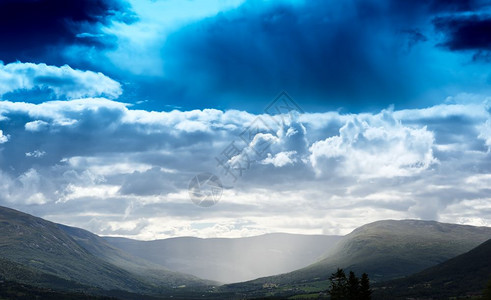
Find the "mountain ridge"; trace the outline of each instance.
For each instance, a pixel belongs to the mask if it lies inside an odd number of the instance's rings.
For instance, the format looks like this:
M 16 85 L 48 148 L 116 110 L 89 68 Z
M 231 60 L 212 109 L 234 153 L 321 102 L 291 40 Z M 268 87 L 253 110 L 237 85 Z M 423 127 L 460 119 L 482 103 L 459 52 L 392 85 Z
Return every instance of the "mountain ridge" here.
M 144 293 L 153 293 L 170 289 L 174 286 L 194 284 L 203 287 L 210 283 L 192 276 L 181 274 L 161 268 L 142 268 L 138 273 L 130 267 L 140 264 L 141 260 L 133 263 L 130 255 L 123 255 L 121 250 L 107 248 L 102 239 L 95 235 L 85 230 L 54 223 L 16 210 L 0 206 L 0 229 L 2 233 L 0 240 L 0 257 L 4 263 L 0 264 L 0 272 L 5 280 L 19 281 L 28 284 L 36 284 L 35 280 L 26 277 L 22 274 L 29 271 L 36 278 L 43 281 L 43 286 L 49 287 L 60 280 L 67 286 L 71 286 L 70 282 L 75 282 L 75 285 L 88 286 L 104 290 L 117 290 Z M 80 242 L 82 237 L 91 238 L 93 249 L 87 247 L 87 243 Z M 103 256 L 103 252 L 117 260 L 126 261 L 126 266 L 110 260 L 108 256 Z M 9 273 L 9 269 L 18 271 Z M 100 252 L 94 251 L 97 247 Z M 154 270 L 157 274 L 151 274 Z M 143 270 L 148 271 L 147 275 Z
M 63 289 L 76 292 L 87 291 L 95 295 L 113 295 L 102 292 L 112 289 L 123 298 L 139 298 L 136 294 L 131 295 L 124 292 L 164 296 L 174 295 L 191 299 L 205 296 L 224 299 L 239 294 L 249 297 L 286 296 L 306 290 L 311 292 L 325 290 L 328 276 L 338 267 L 360 274 L 366 271 L 376 287 L 392 288 L 396 291 L 399 282 L 422 286 L 417 280 L 437 286 L 443 284 L 453 284 L 458 281 L 454 279 L 447 280 L 445 274 L 468 268 L 480 270 L 476 263 L 486 261 L 484 272 L 491 272 L 491 262 L 488 257 L 491 250 L 491 227 L 463 225 L 411 219 L 399 220 L 381 220 L 360 226 L 344 237 L 317 235 L 310 236 L 280 233 L 276 233 L 238 239 L 230 238 L 218 238 L 204 239 L 192 237 L 180 237 L 163 240 L 139 241 L 121 238 L 101 237 L 83 229 L 55 223 L 11 209 L 0 206 L 0 228 L 3 234 L 0 238 L 0 280 L 7 282 L 13 281 L 43 287 Z M 272 254 L 261 258 L 266 260 L 289 257 L 288 247 L 277 246 L 285 242 L 293 242 L 299 247 L 291 250 L 303 252 L 307 249 L 314 248 L 320 253 L 319 259 L 309 265 L 290 272 L 222 286 L 215 290 L 216 283 L 202 280 L 190 275 L 183 274 L 132 254 L 114 245 L 115 241 L 122 243 L 134 243 L 139 251 L 153 244 L 157 246 L 157 255 L 167 255 L 179 263 L 178 257 L 172 257 L 172 249 L 178 249 L 186 255 L 205 252 L 214 256 L 207 262 L 213 264 L 218 262 L 228 267 L 240 268 L 233 259 L 241 259 L 243 264 L 251 264 L 245 256 L 224 258 L 219 250 L 230 251 L 232 244 L 240 254 L 243 246 L 250 245 L 245 251 L 252 251 L 251 256 L 259 266 L 263 262 L 255 256 L 267 253 Z M 444 268 L 460 261 L 464 260 L 450 271 Z M 476 254 L 478 258 L 466 259 L 466 255 Z M 314 247 L 309 241 L 318 241 L 322 243 Z M 198 257 L 190 263 L 200 262 L 204 257 Z M 172 243 L 162 248 L 162 241 Z M 254 249 L 251 245 L 261 245 L 261 249 Z M 466 280 L 474 275 L 462 274 Z M 174 289 L 178 286 L 188 286 L 182 289 Z M 329 246 L 326 252 L 323 245 Z M 221 264 L 213 267 L 219 269 Z
M 338 268 L 353 271 L 357 274 L 367 273 L 373 283 L 381 282 L 413 274 L 457 256 L 474 248 L 483 242 L 491 238 L 491 228 L 480 226 L 463 225 L 408 219 L 410 220 L 383 220 L 374 222 L 361 226 L 342 238 L 332 249 L 325 253 L 322 259 L 308 266 L 295 271 L 272 276 L 268 276 L 245 282 L 229 284 L 221 287 L 223 291 L 243 293 L 261 297 L 268 295 L 286 297 L 296 290 L 322 291 L 327 289 L 327 279 Z M 265 290 L 264 286 L 271 287 Z

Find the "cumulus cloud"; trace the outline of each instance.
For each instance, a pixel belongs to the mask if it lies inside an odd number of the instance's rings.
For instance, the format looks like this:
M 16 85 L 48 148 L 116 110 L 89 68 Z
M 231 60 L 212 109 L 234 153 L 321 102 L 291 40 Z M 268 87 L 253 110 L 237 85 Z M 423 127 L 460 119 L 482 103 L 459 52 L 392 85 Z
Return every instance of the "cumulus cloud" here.
M 36 120 L 36 121 L 29 122 L 25 124 L 25 129 L 28 131 L 32 131 L 34 132 L 42 130 L 47 128 L 48 127 L 48 123 L 40 120 Z
M 334 232 L 344 233 L 366 222 L 387 218 L 429 218 L 449 221 L 459 209 L 465 209 L 466 217 L 455 222 L 491 223 L 489 217 L 471 209 L 473 204 L 488 207 L 480 199 L 486 199 L 491 168 L 488 140 L 490 112 L 486 103 L 460 104 L 444 104 L 423 109 L 398 110 L 388 109 L 377 113 L 343 114 L 338 112 L 308 113 L 292 117 L 279 126 L 267 115 L 232 110 L 224 111 L 213 109 L 186 111 L 152 112 L 135 109 L 124 103 L 101 98 L 65 101 L 51 101 L 38 104 L 0 101 L 0 128 L 11 137 L 0 146 L 0 202 L 56 221 L 86 228 L 101 234 L 116 234 L 140 238 L 160 238 L 184 234 L 204 236 L 233 236 L 275 231 L 311 233 Z M 191 177 L 200 172 L 214 172 L 224 183 L 227 176 L 216 160 L 233 143 L 239 150 L 230 159 L 230 163 L 246 154 L 253 158 L 248 168 L 225 188 L 219 204 L 205 210 L 191 203 L 187 190 Z
M 268 152 L 268 157 L 261 161 L 262 164 L 271 164 L 275 166 L 276 167 L 282 167 L 286 165 L 290 165 L 294 163 L 295 162 L 294 155 L 297 153 L 294 151 L 289 151 L 285 152 L 280 152 L 276 154 L 273 156 L 269 153 Z
M 44 64 L 22 63 L 18 62 L 5 65 L 0 60 L 0 96 L 14 92 L 28 91 L 33 89 L 48 90 L 52 92 L 57 99 L 66 98 L 71 99 L 76 98 L 104 96 L 110 98 L 116 98 L 120 96 L 122 92 L 121 85 L 117 82 L 101 73 L 97 73 L 90 71 L 84 71 L 73 69 L 67 65 L 59 67 Z
M 344 176 L 352 176 L 356 174 L 365 177 L 388 177 L 413 175 L 426 169 L 432 164 L 437 162 L 433 154 L 434 138 L 433 133 L 428 131 L 426 127 L 412 128 L 402 125 L 400 121 L 395 119 L 387 110 L 377 115 L 356 116 L 340 128 L 339 135 L 330 137 L 324 140 L 313 143 L 310 148 L 311 154 L 310 158 L 312 165 L 318 174 L 327 173 L 331 176 L 335 173 Z

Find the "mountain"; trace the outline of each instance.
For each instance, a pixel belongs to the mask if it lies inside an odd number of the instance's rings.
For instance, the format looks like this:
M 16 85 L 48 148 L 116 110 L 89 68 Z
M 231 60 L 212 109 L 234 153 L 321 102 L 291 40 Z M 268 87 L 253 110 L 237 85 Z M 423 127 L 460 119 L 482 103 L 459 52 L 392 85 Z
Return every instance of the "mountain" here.
M 380 281 L 405 276 L 419 271 L 447 260 L 472 249 L 483 242 L 491 238 L 491 228 L 441 223 L 434 221 L 406 220 L 397 221 L 390 220 L 374 222 L 358 228 L 341 240 L 333 250 L 327 253 L 327 257 L 313 265 L 304 269 L 308 274 L 317 273 L 320 277 L 327 266 L 333 269 L 338 266 L 358 272 L 365 272 L 369 274 L 372 281 Z
M 327 250 L 333 247 L 341 238 L 340 236 L 312 235 L 305 235 L 277 233 L 245 238 L 212 238 L 206 239 L 187 237 L 174 238 L 150 241 L 139 241 L 122 238 L 108 237 L 104 238 L 108 243 L 131 254 L 173 270 L 194 275 L 203 278 L 228 283 L 249 280 L 260 277 L 288 272 L 308 265 L 314 262 Z
M 54 298 L 89 299 L 95 295 L 131 299 L 151 299 L 156 295 L 178 299 L 220 299 L 262 297 L 266 296 L 285 297 L 305 294 L 316 295 L 327 288 L 327 278 L 338 267 L 357 273 L 368 272 L 375 291 L 374 296 L 384 299 L 403 299 L 409 297 L 448 297 L 458 295 L 477 294 L 491 275 L 491 228 L 439 223 L 434 221 L 400 220 L 379 221 L 362 226 L 344 237 L 330 236 L 308 236 L 284 234 L 271 234 L 241 239 L 214 239 L 180 238 L 144 242 L 118 238 L 102 238 L 85 230 L 54 223 L 8 208 L 0 207 L 0 297 L 24 299 L 37 297 Z M 306 265 L 316 257 L 320 257 L 318 261 L 295 271 L 215 288 L 212 282 L 168 270 L 189 270 L 229 281 L 263 272 L 276 272 L 283 269 Z
M 88 231 L 78 228 L 57 224 L 57 226 L 65 232 L 85 249 L 93 255 L 113 265 L 137 275 L 144 277 L 144 280 L 154 285 L 164 285 L 168 287 L 172 287 L 184 285 L 189 286 L 200 286 L 217 284 L 216 282 L 201 280 L 194 276 L 173 271 L 167 269 L 162 266 L 132 255 L 109 244 L 102 238 Z
M 422 297 L 436 299 L 447 299 L 450 297 L 462 297 L 470 295 L 479 295 L 482 291 L 487 283 L 491 278 L 491 240 L 489 240 L 468 252 L 418 273 L 402 279 L 386 282 L 376 286 L 375 295 L 381 299 L 405 299 L 408 297 Z
M 88 286 L 95 291 L 102 290 L 118 290 L 142 293 L 162 293 L 180 285 L 204 287 L 209 283 L 191 276 L 169 271 L 161 267 L 131 256 L 109 245 L 97 236 L 86 231 L 53 223 L 6 207 L 0 207 L 0 230 L 2 234 L 0 238 L 0 275 L 2 280 L 12 281 L 46 287 L 76 290 L 86 290 Z
M 260 296 L 266 291 L 263 287 L 268 286 L 267 293 L 280 295 L 288 290 L 303 289 L 310 284 L 311 290 L 318 290 L 327 289 L 327 278 L 339 267 L 360 274 L 364 272 L 368 273 L 373 283 L 401 277 L 415 273 L 436 265 L 468 251 L 491 238 L 491 228 L 440 223 L 433 221 L 405 220 L 398 221 L 388 220 L 375 222 L 359 227 L 343 238 L 329 251 L 325 254 L 323 259 L 309 266 L 296 271 L 275 276 L 261 278 L 248 282 L 233 284 L 223 287 L 223 291 L 233 291 L 253 294 Z M 271 286 L 276 287 L 271 292 Z

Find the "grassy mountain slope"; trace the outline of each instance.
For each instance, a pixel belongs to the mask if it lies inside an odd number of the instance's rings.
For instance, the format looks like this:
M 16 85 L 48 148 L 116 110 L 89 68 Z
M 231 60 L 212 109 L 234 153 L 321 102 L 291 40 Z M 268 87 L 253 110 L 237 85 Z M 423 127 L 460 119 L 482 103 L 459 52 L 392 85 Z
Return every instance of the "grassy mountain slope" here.
M 128 256 L 113 248 L 109 250 L 104 245 L 90 242 L 85 244 L 89 251 L 83 245 L 79 236 L 72 237 L 63 226 L 17 211 L 4 207 L 0 207 L 0 257 L 2 261 L 0 265 L 0 272 L 6 280 L 16 281 L 28 284 L 36 284 L 43 283 L 44 286 L 60 285 L 72 289 L 72 282 L 79 284 L 107 290 L 111 289 L 147 293 L 161 292 L 177 284 L 181 285 L 201 282 L 186 275 L 181 275 L 161 269 L 159 270 L 161 277 L 159 281 L 155 280 L 156 276 L 146 276 L 132 271 L 130 267 L 124 268 L 117 266 L 114 260 L 121 260 L 121 266 L 124 260 L 128 259 L 126 264 L 131 264 Z M 97 240 L 95 236 L 86 232 L 88 237 Z M 9 272 L 9 268 L 17 271 Z M 93 249 L 87 245 L 92 244 Z M 114 257 L 113 261 L 108 257 Z M 72 234 L 77 230 L 73 229 Z
M 412 274 L 445 261 L 470 250 L 485 241 L 491 238 L 491 228 L 439 223 L 432 221 L 404 220 L 399 221 L 388 220 L 375 222 L 358 228 L 346 236 L 318 262 L 300 270 L 276 276 L 261 278 L 247 282 L 228 285 L 222 289 L 262 295 L 259 291 L 267 292 L 263 289 L 263 284 L 278 284 L 277 292 L 295 288 L 300 285 L 304 286 L 310 283 L 314 286 L 319 285 L 314 282 L 325 282 L 322 288 L 327 289 L 326 279 L 338 267 L 353 271 L 359 275 L 364 272 L 368 273 L 372 282 L 378 282 Z M 276 293 L 271 290 L 267 293 Z
M 281 234 L 277 233 L 245 238 L 236 238 L 232 239 L 220 238 L 203 239 L 188 237 L 175 238 L 151 241 L 138 241 L 129 239 L 108 237 L 104 238 L 112 245 L 134 255 L 159 264 L 173 270 L 223 282 L 234 282 L 248 280 L 264 276 L 283 273 L 303 267 L 312 263 L 322 255 L 326 250 L 334 246 L 341 237 L 337 236 Z
M 1 258 L 0 259 L 0 281 L 5 281 L 14 280 L 21 283 L 35 283 L 39 287 L 59 289 L 66 289 L 74 291 L 80 291 L 90 289 L 90 288 L 76 282 L 61 278 L 51 274 L 45 273 L 34 268 L 27 266 Z
M 58 226 L 71 237 L 80 245 L 93 255 L 103 260 L 130 272 L 141 276 L 144 281 L 149 282 L 153 285 L 162 285 L 165 278 L 165 286 L 178 286 L 185 285 L 189 287 L 204 287 L 202 286 L 217 284 L 216 282 L 206 281 L 193 276 L 168 270 L 162 266 L 137 257 L 121 250 L 109 244 L 102 238 L 88 231 L 78 228 L 58 224 Z
M 473 295 L 480 294 L 487 282 L 491 277 L 491 240 L 489 240 L 468 252 L 451 259 L 447 261 L 405 278 L 387 282 L 377 286 L 376 295 L 382 299 L 394 299 L 398 298 L 403 299 L 407 297 L 430 297 L 434 299 L 446 299 L 449 297 Z

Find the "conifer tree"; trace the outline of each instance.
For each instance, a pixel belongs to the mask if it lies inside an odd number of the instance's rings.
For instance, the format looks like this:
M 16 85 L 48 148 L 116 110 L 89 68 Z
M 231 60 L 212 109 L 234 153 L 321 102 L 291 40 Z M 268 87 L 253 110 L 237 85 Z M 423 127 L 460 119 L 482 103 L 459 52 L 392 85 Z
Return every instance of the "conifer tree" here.
M 330 276 L 329 279 L 331 286 L 328 292 L 330 295 L 332 300 L 339 300 L 346 299 L 347 291 L 347 279 L 343 269 L 338 268 L 337 271 Z
M 347 299 L 352 300 L 358 300 L 360 295 L 360 280 L 358 279 L 353 271 L 350 271 L 347 283 Z
M 372 289 L 371 291 L 368 275 L 365 273 L 363 273 L 360 282 L 360 300 L 371 300 L 371 299 Z

